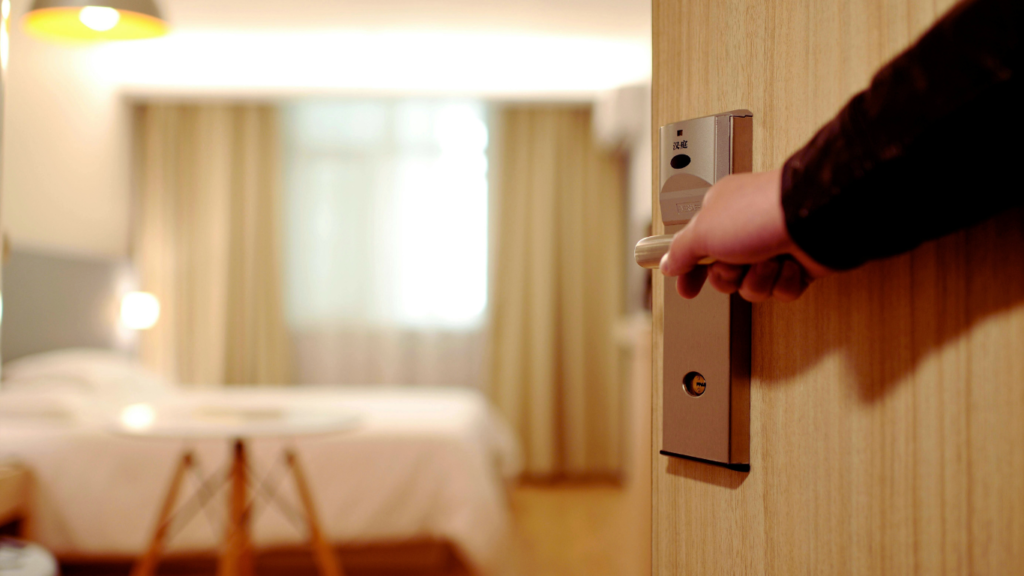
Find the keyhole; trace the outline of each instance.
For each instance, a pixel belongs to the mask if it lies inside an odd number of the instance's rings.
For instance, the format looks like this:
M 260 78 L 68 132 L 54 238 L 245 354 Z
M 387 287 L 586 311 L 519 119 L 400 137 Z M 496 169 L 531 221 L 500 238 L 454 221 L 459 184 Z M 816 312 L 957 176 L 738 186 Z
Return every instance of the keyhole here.
M 687 393 L 694 397 L 698 397 L 704 393 L 707 385 L 704 377 L 699 372 L 691 371 L 683 377 L 683 386 Z

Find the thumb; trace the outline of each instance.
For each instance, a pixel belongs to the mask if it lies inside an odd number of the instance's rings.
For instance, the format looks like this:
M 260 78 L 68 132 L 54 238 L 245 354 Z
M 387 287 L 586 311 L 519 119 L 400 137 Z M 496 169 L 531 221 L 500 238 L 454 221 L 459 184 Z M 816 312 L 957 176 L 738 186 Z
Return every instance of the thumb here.
M 700 244 L 695 225 L 697 221 L 696 217 L 674 236 L 669 250 L 663 257 L 659 266 L 662 273 L 667 276 L 678 276 L 688 273 L 696 267 L 701 259 L 707 255 Z

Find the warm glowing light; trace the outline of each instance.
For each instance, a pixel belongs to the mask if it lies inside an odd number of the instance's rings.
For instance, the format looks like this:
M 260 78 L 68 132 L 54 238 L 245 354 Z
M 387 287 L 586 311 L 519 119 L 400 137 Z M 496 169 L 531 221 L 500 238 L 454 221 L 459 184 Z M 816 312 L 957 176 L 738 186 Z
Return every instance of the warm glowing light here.
M 120 19 L 120 14 L 116 9 L 108 7 L 92 6 L 86 6 L 81 9 L 79 15 L 79 19 L 86 27 L 99 32 L 104 32 L 110 30 L 116 26 Z
M 44 8 L 30 11 L 24 18 L 24 26 L 29 32 L 38 37 L 59 42 L 90 42 L 112 40 L 125 40 L 151 38 L 165 35 L 168 31 L 168 25 L 161 19 L 137 12 L 98 6 L 87 6 L 82 8 L 72 7 Z
M 0 69 L 7 71 L 9 61 L 10 41 L 8 31 L 7 21 L 3 20 L 0 24 Z
M 120 415 L 120 420 L 123 425 L 129 429 L 138 430 L 149 428 L 156 421 L 156 413 L 154 409 L 151 405 L 143 403 L 128 405 L 122 409 Z
M 160 315 L 160 305 L 158 299 L 152 294 L 144 292 L 131 292 L 122 297 L 121 308 L 121 323 L 130 329 L 141 330 L 149 329 L 155 325 Z
M 10 0 L 3 0 L 0 4 L 0 68 L 5 71 L 8 65 L 10 45 L 9 24 L 9 18 L 11 9 Z
M 651 65 L 650 39 L 618 39 L 518 33 L 398 30 L 394 31 L 333 30 L 283 31 L 213 30 L 179 31 L 157 41 L 127 47 L 109 46 L 109 66 L 120 82 L 134 94 L 158 95 L 258 91 L 268 94 L 314 93 L 352 90 L 379 93 L 411 92 L 427 95 L 469 94 L 508 98 L 568 99 L 574 101 L 593 98 L 593 92 L 649 80 Z M 360 55 L 349 58 L 332 57 L 339 54 Z

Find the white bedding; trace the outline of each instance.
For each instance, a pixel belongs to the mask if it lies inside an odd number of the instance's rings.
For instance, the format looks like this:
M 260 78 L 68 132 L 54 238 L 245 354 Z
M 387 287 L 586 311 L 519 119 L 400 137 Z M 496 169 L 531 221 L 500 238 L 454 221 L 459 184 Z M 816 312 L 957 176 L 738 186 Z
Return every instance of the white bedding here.
M 430 537 L 451 541 L 469 563 L 482 572 L 491 572 L 505 543 L 509 521 L 503 481 L 518 473 L 519 457 L 512 435 L 481 395 L 467 389 L 312 387 L 241 389 L 196 393 L 172 392 L 180 402 L 291 405 L 307 403 L 358 413 L 361 423 L 351 432 L 297 438 L 293 440 L 253 439 L 249 451 L 260 476 L 279 464 L 280 449 L 287 442 L 295 448 L 308 476 L 327 538 L 334 543 L 385 542 Z M 158 440 L 117 436 L 105 431 L 96 415 L 110 412 L 110 398 L 74 391 L 28 393 L 21 391 L 0 392 L 0 459 L 12 455 L 26 464 L 36 476 L 33 538 L 62 555 L 137 555 L 144 550 L 175 464 L 184 447 L 192 447 L 206 475 L 224 468 L 229 447 L 224 440 Z M 225 494 L 222 490 L 213 500 L 211 520 L 200 513 L 170 542 L 169 551 L 213 551 L 221 538 Z M 306 537 L 276 510 L 260 505 L 252 528 L 256 546 L 296 544 Z M 279 476 L 282 495 L 293 505 L 298 502 L 288 476 Z M 185 499 L 197 485 L 193 477 L 185 487 Z

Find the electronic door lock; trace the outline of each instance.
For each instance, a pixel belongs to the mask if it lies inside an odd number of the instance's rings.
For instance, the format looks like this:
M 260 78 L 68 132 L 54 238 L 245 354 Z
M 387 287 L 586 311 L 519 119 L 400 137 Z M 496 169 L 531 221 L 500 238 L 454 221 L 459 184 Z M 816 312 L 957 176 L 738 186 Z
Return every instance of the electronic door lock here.
M 749 470 L 749 411 L 751 306 L 737 295 L 726 295 L 707 288 L 692 300 L 685 300 L 675 291 L 675 278 L 662 278 L 664 306 L 662 349 L 662 389 L 663 401 L 661 454 L 699 460 L 739 470 Z M 656 268 L 671 244 L 672 236 L 699 212 L 708 189 L 717 181 L 732 173 L 749 172 L 752 167 L 752 112 L 737 110 L 671 124 L 660 128 L 660 173 L 659 204 L 666 235 L 644 238 L 636 245 L 635 258 L 642 267 Z M 704 259 L 700 264 L 711 264 L 714 259 Z

